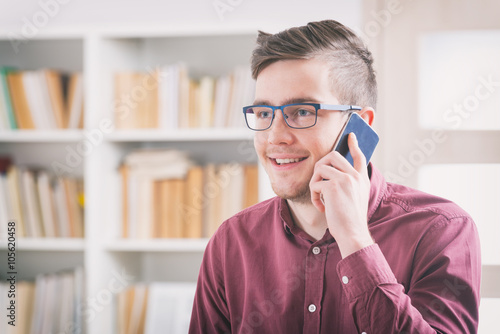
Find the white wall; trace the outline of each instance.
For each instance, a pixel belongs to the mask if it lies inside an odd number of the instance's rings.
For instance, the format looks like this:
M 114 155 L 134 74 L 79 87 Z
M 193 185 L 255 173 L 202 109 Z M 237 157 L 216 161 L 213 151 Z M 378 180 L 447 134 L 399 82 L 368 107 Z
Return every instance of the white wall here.
M 47 29 L 54 26 L 97 25 L 125 25 L 133 23 L 159 24 L 202 25 L 206 24 L 231 25 L 252 24 L 262 22 L 267 26 L 271 22 L 283 28 L 293 25 L 303 24 L 309 21 L 329 18 L 333 18 L 351 26 L 360 26 L 362 0 L 320 0 L 300 1 L 232 0 L 190 0 L 186 1 L 136 0 L 110 0 L 106 1 L 90 0 L 26 0 L 20 1 L 0 0 L 0 28 L 20 35 L 22 27 L 37 20 Z M 43 16 L 42 11 L 49 13 L 47 21 Z

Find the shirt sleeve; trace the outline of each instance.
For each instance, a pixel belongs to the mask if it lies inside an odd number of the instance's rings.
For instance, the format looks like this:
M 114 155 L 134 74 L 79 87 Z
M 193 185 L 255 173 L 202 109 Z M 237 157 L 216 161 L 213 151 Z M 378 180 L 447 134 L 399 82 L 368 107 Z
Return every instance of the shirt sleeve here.
M 474 222 L 469 218 L 444 219 L 433 225 L 422 237 L 415 251 L 410 286 L 406 288 L 398 282 L 377 243 L 350 255 L 338 263 L 337 272 L 348 300 L 353 318 L 360 333 L 450 333 L 476 333 L 478 324 L 479 289 L 481 265 L 478 234 Z
M 205 333 L 209 334 L 214 333 L 231 333 L 229 313 L 225 297 L 224 282 L 222 273 L 223 269 L 222 265 L 221 246 L 216 234 L 209 242 L 205 251 L 202 262 L 198 278 L 197 286 L 190 323 L 189 334 L 201 333 Z

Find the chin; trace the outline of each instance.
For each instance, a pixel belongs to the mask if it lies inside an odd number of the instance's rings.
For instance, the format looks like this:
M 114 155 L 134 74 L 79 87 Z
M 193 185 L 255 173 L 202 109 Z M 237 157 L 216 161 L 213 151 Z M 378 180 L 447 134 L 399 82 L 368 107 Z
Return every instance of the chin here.
M 281 189 L 272 184 L 273 191 L 275 192 L 278 197 L 298 203 L 311 203 L 311 195 L 309 187 L 309 185 L 307 184 L 299 189 L 297 189 L 286 191 L 285 189 Z

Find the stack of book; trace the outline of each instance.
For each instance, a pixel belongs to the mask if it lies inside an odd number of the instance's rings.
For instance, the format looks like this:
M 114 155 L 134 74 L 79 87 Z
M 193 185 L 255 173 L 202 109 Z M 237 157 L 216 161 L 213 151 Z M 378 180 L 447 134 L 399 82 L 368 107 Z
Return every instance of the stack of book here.
M 249 67 L 237 67 L 230 74 L 217 78 L 205 76 L 196 81 L 189 77 L 187 68 L 184 63 L 177 63 L 147 72 L 120 72 L 115 74 L 115 126 L 120 129 L 145 128 L 175 129 L 182 128 L 240 127 L 245 125 L 241 109 L 245 105 L 252 104 L 255 87 Z
M 211 236 L 223 220 L 243 209 L 258 202 L 258 179 L 257 166 L 232 163 L 218 165 L 210 164 L 204 167 L 195 165 L 183 152 L 171 150 L 142 150 L 133 152 L 126 156 L 124 162 L 120 167 L 122 189 L 123 217 L 121 234 L 123 238 L 198 238 Z
M 83 301 L 83 271 L 80 267 L 74 270 L 53 274 L 37 275 L 35 282 L 21 281 L 16 283 L 15 296 L 9 297 L 10 283 L 0 282 L 0 306 L 5 312 L 14 299 L 16 311 L 14 326 L 8 323 L 12 319 L 6 316 L 0 323 L 0 333 L 11 334 L 50 333 L 83 333 L 82 309 Z
M 83 183 L 82 179 L 66 178 L 56 178 L 43 169 L 36 170 L 20 166 L 11 165 L 0 171 L 0 220 L 4 222 L 14 219 L 17 225 L 16 232 L 18 237 L 49 237 L 82 238 L 84 234 L 83 213 Z M 1 223 L 0 228 L 0 240 L 5 240 L 7 233 L 6 223 Z
M 196 283 L 152 283 L 148 285 L 141 283 L 131 286 L 118 294 L 117 299 L 116 325 L 117 329 L 116 332 L 123 334 L 154 334 L 158 333 L 181 334 L 188 332 L 196 286 Z
M 43 130 L 64 129 L 75 129 L 83 127 L 83 85 L 81 73 L 65 73 L 49 69 L 45 69 L 33 71 L 21 71 L 6 67 L 0 67 L 0 130 L 19 129 L 39 129 Z

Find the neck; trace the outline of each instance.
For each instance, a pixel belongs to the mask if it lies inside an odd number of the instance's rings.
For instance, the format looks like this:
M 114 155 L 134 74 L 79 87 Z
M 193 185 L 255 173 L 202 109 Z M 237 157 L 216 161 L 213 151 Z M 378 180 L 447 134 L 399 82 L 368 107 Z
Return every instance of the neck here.
M 317 210 L 311 202 L 295 202 L 291 200 L 287 200 L 295 225 L 312 237 L 316 241 L 322 238 L 327 228 L 327 223 L 325 214 Z

